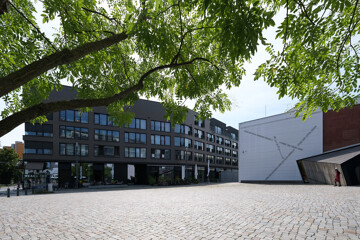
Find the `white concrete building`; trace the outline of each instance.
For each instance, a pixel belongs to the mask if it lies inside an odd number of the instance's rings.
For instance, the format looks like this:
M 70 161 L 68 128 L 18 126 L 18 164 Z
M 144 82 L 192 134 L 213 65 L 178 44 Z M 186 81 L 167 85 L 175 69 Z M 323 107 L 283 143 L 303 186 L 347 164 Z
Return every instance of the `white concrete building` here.
M 323 113 L 318 110 L 310 118 L 303 122 L 301 117 L 295 118 L 294 112 L 281 114 L 251 121 L 245 122 L 239 124 L 239 182 L 256 181 L 302 181 L 299 169 L 296 160 L 322 153 L 323 149 Z

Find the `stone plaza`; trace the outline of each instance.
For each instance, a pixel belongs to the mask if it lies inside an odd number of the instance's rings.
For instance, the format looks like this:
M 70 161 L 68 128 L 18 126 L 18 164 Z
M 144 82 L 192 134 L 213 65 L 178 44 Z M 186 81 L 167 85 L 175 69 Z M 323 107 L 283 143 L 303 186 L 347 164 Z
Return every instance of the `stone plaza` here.
M 159 239 L 360 239 L 360 187 L 337 187 L 326 185 L 306 185 L 226 183 L 228 184 L 207 184 L 172 187 L 133 186 L 126 188 L 107 190 L 69 190 L 51 194 L 20 196 L 0 197 L 1 218 L 0 223 L 0 239 Z

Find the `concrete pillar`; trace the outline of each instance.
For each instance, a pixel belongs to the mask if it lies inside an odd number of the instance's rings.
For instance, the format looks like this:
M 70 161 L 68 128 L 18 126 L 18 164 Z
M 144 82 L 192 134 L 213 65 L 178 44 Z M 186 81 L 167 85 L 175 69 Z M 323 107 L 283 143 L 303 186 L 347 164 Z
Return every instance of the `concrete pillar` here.
M 181 172 L 181 179 L 184 180 L 185 178 L 185 165 L 182 165 Z

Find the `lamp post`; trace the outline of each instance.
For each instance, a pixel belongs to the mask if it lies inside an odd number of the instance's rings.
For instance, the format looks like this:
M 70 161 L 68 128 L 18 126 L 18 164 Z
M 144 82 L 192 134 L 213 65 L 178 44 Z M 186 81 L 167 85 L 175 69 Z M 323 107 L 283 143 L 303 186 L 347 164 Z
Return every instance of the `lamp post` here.
M 78 155 L 79 145 L 77 141 L 75 147 L 76 163 L 76 178 L 75 187 L 78 188 L 79 179 L 78 164 L 78 159 L 79 153 Z

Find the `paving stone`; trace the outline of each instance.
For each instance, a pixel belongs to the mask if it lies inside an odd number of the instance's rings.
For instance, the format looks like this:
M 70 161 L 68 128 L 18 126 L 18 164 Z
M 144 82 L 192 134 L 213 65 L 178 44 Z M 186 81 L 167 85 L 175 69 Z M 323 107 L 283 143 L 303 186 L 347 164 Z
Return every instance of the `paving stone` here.
M 309 239 L 360 239 L 360 188 L 356 187 L 335 188 L 324 185 L 305 185 L 255 184 L 232 183 L 228 184 L 193 185 L 182 187 L 160 187 L 134 186 L 126 189 L 108 190 L 70 190 L 59 193 L 43 195 L 32 195 L 6 198 L 0 196 L 0 239 L 74 239 L 79 240 L 114 239 L 127 240 L 150 239 L 187 239 L 191 240 L 212 239 Z

